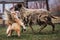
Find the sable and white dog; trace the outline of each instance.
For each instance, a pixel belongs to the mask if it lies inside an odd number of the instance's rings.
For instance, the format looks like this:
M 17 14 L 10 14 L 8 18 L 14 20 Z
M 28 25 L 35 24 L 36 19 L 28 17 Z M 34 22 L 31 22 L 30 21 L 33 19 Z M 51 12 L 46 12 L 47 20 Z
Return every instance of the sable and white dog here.
M 50 11 L 45 10 L 47 9 L 31 9 L 25 8 L 23 4 L 21 4 L 17 3 L 19 4 L 15 5 L 14 9 L 15 7 L 15 11 L 19 11 L 20 13 L 20 15 L 22 19 L 25 23 L 25 24 L 29 24 L 29 26 L 32 30 L 34 33 L 33 27 L 32 29 L 32 24 L 35 23 L 33 24 L 38 23 L 40 25 L 45 24 L 44 27 L 40 28 L 42 29 L 46 27 L 47 23 L 47 22 L 50 21 L 49 23 L 53 26 L 53 30 L 54 30 L 54 26 L 52 22 L 50 20 L 52 18 L 50 17 L 49 16 L 50 15 L 51 15 L 52 12 Z M 46 18 L 48 19 L 48 21 L 47 20 L 45 23 L 45 16 L 47 16 Z M 39 22 L 37 22 L 37 21 L 38 21 Z M 43 21 L 43 22 L 42 23 L 42 21 Z
M 20 36 L 20 28 L 22 25 L 23 29 L 27 29 L 26 28 L 24 24 L 18 17 L 16 13 L 17 12 L 11 12 L 11 16 L 15 19 L 12 21 L 14 21 L 11 25 L 10 22 L 8 19 L 8 17 L 6 17 L 6 19 L 8 27 L 6 32 L 7 36 L 11 36 L 13 31 L 16 31 L 18 36 Z M 5 17 L 7 15 L 6 13 Z
M 20 25 L 18 23 L 14 23 L 11 25 L 9 25 L 6 32 L 8 36 L 11 36 L 13 31 L 16 31 L 18 36 L 20 36 Z

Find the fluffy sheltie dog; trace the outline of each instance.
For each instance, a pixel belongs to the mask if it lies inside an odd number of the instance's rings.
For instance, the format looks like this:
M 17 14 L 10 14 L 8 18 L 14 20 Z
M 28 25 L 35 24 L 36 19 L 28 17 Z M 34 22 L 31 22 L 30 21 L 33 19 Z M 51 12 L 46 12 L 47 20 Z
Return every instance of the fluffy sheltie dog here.
M 16 32 L 19 38 L 20 34 L 20 25 L 18 23 L 14 23 L 11 25 L 9 25 L 6 32 L 8 36 L 11 36 L 13 31 L 17 31 Z
M 8 27 L 6 32 L 8 36 L 11 36 L 13 31 L 16 31 L 19 37 L 20 35 L 20 28 L 22 25 L 23 29 L 26 29 L 24 24 L 18 17 L 16 13 L 17 12 L 11 12 L 11 15 L 13 18 L 12 17 L 13 21 L 12 19 L 13 23 L 10 23 L 12 22 L 8 20 L 7 23 Z

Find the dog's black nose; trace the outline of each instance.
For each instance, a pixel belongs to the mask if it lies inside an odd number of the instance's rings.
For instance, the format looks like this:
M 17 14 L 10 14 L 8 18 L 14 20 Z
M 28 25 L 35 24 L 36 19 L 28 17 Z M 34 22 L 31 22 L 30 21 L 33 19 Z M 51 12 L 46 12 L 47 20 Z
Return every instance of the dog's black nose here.
M 26 29 L 23 30 L 26 31 Z

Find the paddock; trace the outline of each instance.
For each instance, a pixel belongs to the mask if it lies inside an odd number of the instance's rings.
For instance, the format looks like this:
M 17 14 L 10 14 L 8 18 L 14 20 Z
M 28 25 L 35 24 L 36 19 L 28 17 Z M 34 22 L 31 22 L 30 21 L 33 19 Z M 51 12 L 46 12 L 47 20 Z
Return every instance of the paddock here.
M 12 1 L 12 0 L 8 0 L 7 2 L 6 0 L 0 0 L 0 40 L 60 40 L 60 14 L 59 13 L 60 13 L 60 9 L 59 8 L 60 8 L 60 5 L 57 4 L 60 3 L 60 1 L 57 1 L 58 2 L 54 1 L 54 2 L 56 2 L 55 4 L 52 5 L 52 4 L 50 4 L 50 2 L 53 2 L 53 1 L 50 1 L 50 0 L 18 0 L 16 1 L 16 0 Z M 39 32 L 40 27 L 41 28 L 41 26 L 38 25 L 32 25 L 32 28 L 33 28 L 35 33 L 32 32 L 31 28 L 29 26 L 26 26 L 26 31 L 23 32 L 21 31 L 21 36 L 20 37 L 17 36 L 17 33 L 15 31 L 13 32 L 12 36 L 9 37 L 8 38 L 6 32 L 7 27 L 6 27 L 5 23 L 6 24 L 5 20 L 2 19 L 2 16 L 4 14 L 4 9 L 8 9 L 8 10 L 12 9 L 14 7 L 14 5 L 16 5 L 16 3 L 22 3 L 24 5 L 24 7 L 26 7 L 26 8 L 31 8 L 32 9 L 36 8 L 36 9 L 47 9 L 47 10 L 52 12 L 53 11 L 54 13 L 51 14 L 58 17 L 57 19 L 52 19 L 52 21 L 55 24 L 55 31 L 54 32 L 52 32 L 52 27 L 50 25 L 47 25 L 47 27 L 45 28 L 42 31 Z M 29 4 L 32 3 L 32 5 Z M 54 7 L 57 6 L 56 8 Z M 31 6 L 31 7 L 28 7 Z M 22 30 L 22 27 L 21 30 Z M 7 5 L 9 5 L 7 6 Z M 54 5 L 56 5 L 54 6 Z M 49 1 L 49 2 L 48 1 Z M 48 3 L 49 3 L 49 4 Z M 12 5 L 12 6 L 11 6 Z M 11 6 L 11 7 L 10 7 Z M 13 7 L 12 6 L 13 6 Z M 57 9 L 56 9 L 57 8 Z M 19 15 L 19 14 L 18 15 Z
M 0 26 L 0 40 L 60 40 L 60 24 L 54 24 L 56 25 L 55 32 L 53 34 L 50 26 L 51 25 L 49 25 L 39 33 L 38 32 L 40 27 L 37 25 L 32 26 L 36 28 L 33 29 L 35 30 L 35 34 L 34 35 L 29 27 L 27 27 L 27 31 L 22 33 L 21 32 L 21 37 L 17 37 L 16 32 L 13 33 L 12 37 L 7 37 L 5 33 L 6 33 L 6 29 L 8 28 Z

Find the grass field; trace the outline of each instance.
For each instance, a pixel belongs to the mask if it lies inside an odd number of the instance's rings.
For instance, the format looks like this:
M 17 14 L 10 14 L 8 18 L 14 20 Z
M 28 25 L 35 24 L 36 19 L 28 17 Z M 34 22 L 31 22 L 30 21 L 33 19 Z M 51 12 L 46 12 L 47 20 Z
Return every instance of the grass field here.
M 16 33 L 14 32 L 12 37 L 7 37 L 6 32 L 6 27 L 0 27 L 0 40 L 60 40 L 60 24 L 56 24 L 55 31 L 56 32 L 52 33 L 52 27 L 48 25 L 48 26 L 39 33 L 38 32 L 40 27 L 37 25 L 33 26 L 34 29 L 36 33 L 34 35 L 32 32 L 30 28 L 28 26 L 26 32 L 21 33 L 21 37 L 17 37 Z

